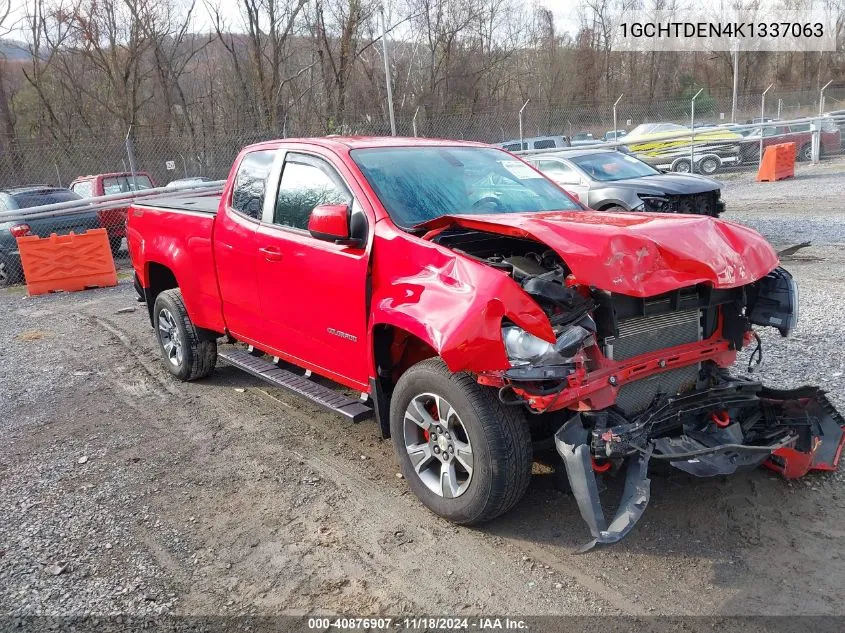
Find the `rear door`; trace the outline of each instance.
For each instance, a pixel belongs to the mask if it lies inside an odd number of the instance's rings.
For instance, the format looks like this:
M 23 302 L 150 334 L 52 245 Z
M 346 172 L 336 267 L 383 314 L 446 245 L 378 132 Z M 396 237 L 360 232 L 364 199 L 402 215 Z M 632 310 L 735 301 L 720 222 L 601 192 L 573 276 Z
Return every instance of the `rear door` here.
M 321 204 L 347 204 L 354 215 L 364 223 L 363 235 L 368 237 L 369 226 L 368 215 L 361 203 L 363 192 L 353 192 L 354 179 L 342 174 L 343 167 L 327 155 L 300 151 L 288 151 L 285 156 L 274 206 L 267 205 L 262 223 L 258 229 L 256 246 L 259 295 L 265 323 L 262 339 L 284 358 L 354 388 L 366 390 L 368 382 L 367 297 L 368 253 L 366 239 L 362 246 L 348 246 L 313 238 L 307 230 L 309 217 L 314 207 Z
M 237 169 L 231 195 L 225 202 L 224 208 L 216 215 L 213 240 L 215 263 L 224 317 L 228 329 L 238 338 L 253 343 L 260 343 L 264 325 L 258 298 L 256 233 L 262 214 L 269 175 L 274 162 L 280 153 L 274 149 L 259 149 L 244 155 Z

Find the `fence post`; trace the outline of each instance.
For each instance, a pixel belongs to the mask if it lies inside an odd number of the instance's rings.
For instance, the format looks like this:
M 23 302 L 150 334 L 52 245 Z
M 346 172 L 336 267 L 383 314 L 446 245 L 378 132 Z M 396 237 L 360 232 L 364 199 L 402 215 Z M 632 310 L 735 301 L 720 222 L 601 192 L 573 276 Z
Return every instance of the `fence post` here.
M 691 98 L 691 129 L 690 156 L 690 174 L 694 173 L 695 169 L 694 164 L 694 153 L 695 131 L 695 101 L 704 89 L 702 88 Z
M 820 91 L 819 102 L 819 111 L 818 113 L 820 117 L 823 115 L 824 105 L 824 93 L 826 89 L 834 80 L 830 80 L 822 87 Z
M 613 117 L 614 143 L 618 141 L 617 120 L 617 106 L 619 102 L 620 102 L 625 93 L 621 93 L 613 105 Z
M 772 88 L 774 84 L 770 84 L 763 92 L 761 98 L 761 106 L 760 129 L 759 163 L 762 164 L 763 157 L 764 141 L 764 136 L 763 134 L 764 130 L 765 108 L 765 101 L 766 93 Z
M 413 116 L 412 121 L 413 136 L 416 137 L 418 136 L 417 131 L 416 121 L 418 113 L 420 109 L 420 105 L 419 107 L 418 105 Z
M 519 111 L 519 133 L 520 147 L 520 151 L 523 150 L 523 112 L 526 107 L 530 101 L 528 98 Z
M 126 150 L 129 163 L 129 169 L 131 174 L 133 190 L 137 190 L 136 175 L 137 171 L 134 150 L 134 143 L 132 137 L 132 127 L 130 126 L 125 139 Z

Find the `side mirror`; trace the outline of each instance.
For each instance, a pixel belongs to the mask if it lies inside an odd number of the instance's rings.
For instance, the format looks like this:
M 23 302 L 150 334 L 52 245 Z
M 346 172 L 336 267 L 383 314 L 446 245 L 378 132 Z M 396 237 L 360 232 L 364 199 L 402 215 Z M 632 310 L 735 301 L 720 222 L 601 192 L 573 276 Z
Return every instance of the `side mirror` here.
M 345 204 L 323 204 L 315 207 L 310 214 L 308 225 L 309 232 L 313 238 L 340 244 L 355 245 L 360 245 L 360 240 L 352 238 L 350 234 L 350 208 Z

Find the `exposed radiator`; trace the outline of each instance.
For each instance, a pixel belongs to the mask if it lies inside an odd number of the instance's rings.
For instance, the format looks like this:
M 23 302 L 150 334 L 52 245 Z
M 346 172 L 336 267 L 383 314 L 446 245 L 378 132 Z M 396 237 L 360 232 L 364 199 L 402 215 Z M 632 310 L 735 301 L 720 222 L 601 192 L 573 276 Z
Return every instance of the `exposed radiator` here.
M 614 360 L 625 360 L 646 353 L 700 340 L 701 334 L 700 311 L 697 309 L 667 313 L 653 316 L 636 317 L 620 321 L 618 325 L 619 337 L 608 337 L 604 339 L 605 356 Z
M 648 407 L 658 395 L 674 395 L 685 392 L 695 386 L 699 374 L 700 364 L 693 365 L 672 370 L 623 385 L 618 392 L 616 404 L 627 416 L 639 413 Z
M 623 320 L 618 324 L 619 337 L 605 337 L 604 344 L 605 357 L 615 360 L 626 360 L 643 354 L 684 344 L 698 342 L 701 338 L 700 311 L 696 309 L 642 317 L 636 317 Z M 622 386 L 619 391 L 616 404 L 624 412 L 628 415 L 636 414 L 648 407 L 658 394 L 673 395 L 680 393 L 694 386 L 698 376 L 700 364 L 695 364 L 654 375 Z

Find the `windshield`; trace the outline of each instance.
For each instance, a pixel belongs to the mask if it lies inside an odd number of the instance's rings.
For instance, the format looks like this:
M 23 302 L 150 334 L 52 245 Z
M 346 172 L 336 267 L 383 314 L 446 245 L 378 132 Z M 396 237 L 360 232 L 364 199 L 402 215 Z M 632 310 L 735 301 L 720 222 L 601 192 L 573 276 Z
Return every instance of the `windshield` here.
M 400 227 L 409 228 L 444 215 L 531 212 L 581 209 L 577 203 L 541 174 L 504 151 L 479 147 L 398 147 L 353 150 L 350 154 L 392 218 Z
M 635 157 L 617 152 L 602 152 L 573 157 L 569 159 L 593 179 L 600 181 L 614 181 L 660 174 L 661 172 Z

